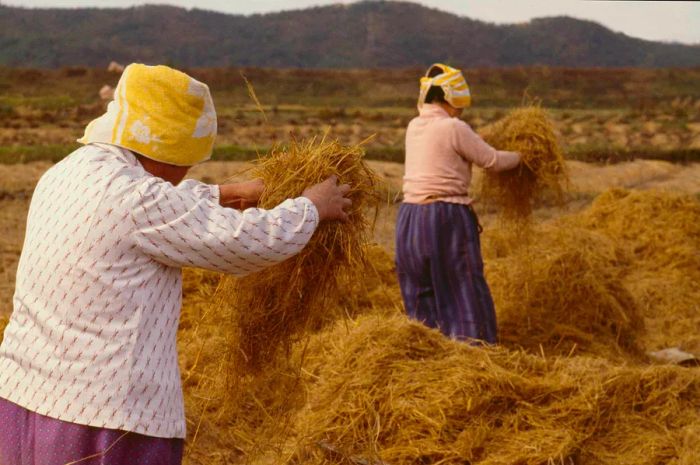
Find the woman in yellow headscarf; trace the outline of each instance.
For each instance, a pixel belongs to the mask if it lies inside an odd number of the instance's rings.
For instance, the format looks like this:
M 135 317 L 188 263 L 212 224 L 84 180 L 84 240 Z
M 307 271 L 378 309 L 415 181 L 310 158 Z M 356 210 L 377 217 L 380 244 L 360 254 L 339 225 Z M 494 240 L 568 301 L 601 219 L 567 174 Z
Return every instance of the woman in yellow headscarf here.
M 483 141 L 459 116 L 471 103 L 470 89 L 461 71 L 443 64 L 433 64 L 421 79 L 418 105 L 419 115 L 409 123 L 406 134 L 405 175 L 403 179 L 403 201 L 399 211 L 396 230 L 396 263 L 405 308 L 409 315 L 455 339 L 479 339 L 494 344 L 497 340 L 496 321 L 492 298 L 484 277 L 479 236 L 480 229 L 469 192 L 473 164 L 485 169 L 498 171 L 514 168 L 519 162 L 520 154 L 496 150 Z
M 263 187 L 259 181 L 217 186 L 183 179 L 189 167 L 210 158 L 216 132 L 216 113 L 207 85 L 169 67 L 134 64 L 125 69 L 106 114 L 89 124 L 81 141 L 85 145 L 48 170 L 37 184 L 29 210 L 25 242 L 18 267 L 13 312 L 0 347 L 0 464 L 50 465 L 72 463 L 121 465 L 180 465 L 186 424 L 175 343 L 182 292 L 181 268 L 188 265 L 242 276 L 285 260 L 303 249 L 320 221 L 346 218 L 348 185 L 339 186 L 334 178 L 308 188 L 300 197 L 287 200 L 270 211 L 253 208 L 241 211 L 226 207 L 255 206 Z

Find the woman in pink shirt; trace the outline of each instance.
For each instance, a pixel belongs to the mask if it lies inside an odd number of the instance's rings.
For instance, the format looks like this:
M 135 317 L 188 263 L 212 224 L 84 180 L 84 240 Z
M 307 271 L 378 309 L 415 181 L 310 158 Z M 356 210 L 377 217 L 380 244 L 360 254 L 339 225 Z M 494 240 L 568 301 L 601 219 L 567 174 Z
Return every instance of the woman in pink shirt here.
M 406 135 L 406 153 L 403 189 L 404 199 L 399 211 L 396 232 L 396 262 L 404 305 L 409 316 L 441 331 L 455 340 L 477 339 L 492 343 L 497 342 L 496 319 L 492 297 L 484 276 L 477 218 L 471 206 L 469 191 L 473 163 L 486 170 L 500 171 L 517 167 L 521 156 L 515 152 L 498 151 L 489 145 L 458 117 L 471 102 L 469 89 L 461 71 L 442 64 L 434 64 L 422 79 L 418 105 L 419 115 L 409 123 Z

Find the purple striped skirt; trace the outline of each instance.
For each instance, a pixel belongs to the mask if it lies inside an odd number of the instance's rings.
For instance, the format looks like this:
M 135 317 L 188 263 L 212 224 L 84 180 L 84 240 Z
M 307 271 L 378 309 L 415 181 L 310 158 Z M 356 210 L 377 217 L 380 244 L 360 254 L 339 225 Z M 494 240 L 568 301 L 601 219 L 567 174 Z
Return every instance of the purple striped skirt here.
M 68 464 L 91 465 L 181 465 L 184 444 L 182 439 L 169 439 L 152 437 L 124 431 L 87 426 L 66 422 L 35 413 L 6 400 L 0 397 L 0 465 L 64 465 Z
M 436 202 L 428 204 L 401 204 L 398 214 L 396 232 L 396 262 L 398 276 L 405 308 L 409 316 L 441 331 L 453 339 L 476 339 L 492 343 L 497 343 L 497 331 L 495 311 L 491 294 L 484 276 L 480 244 L 478 221 L 470 206 L 444 202 Z

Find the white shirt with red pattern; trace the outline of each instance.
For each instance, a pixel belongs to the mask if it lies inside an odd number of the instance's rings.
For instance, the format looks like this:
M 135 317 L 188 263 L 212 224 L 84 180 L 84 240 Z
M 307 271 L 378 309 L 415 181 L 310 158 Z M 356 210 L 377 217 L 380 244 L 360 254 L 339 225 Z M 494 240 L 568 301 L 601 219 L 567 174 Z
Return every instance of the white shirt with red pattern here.
M 272 210 L 248 209 L 243 212 L 219 206 L 219 189 L 190 179 L 175 186 L 147 173 L 131 152 L 108 144 L 91 144 L 81 148 L 47 171 L 36 186 L 29 211 L 25 241 L 18 268 L 13 312 L 0 347 L 0 396 L 29 410 L 65 421 L 165 438 L 186 436 L 181 382 L 176 351 L 176 335 L 181 305 L 181 266 L 197 267 L 239 275 L 251 273 L 282 261 L 298 253 L 310 239 L 318 223 L 318 212 L 311 201 L 303 197 L 288 200 Z

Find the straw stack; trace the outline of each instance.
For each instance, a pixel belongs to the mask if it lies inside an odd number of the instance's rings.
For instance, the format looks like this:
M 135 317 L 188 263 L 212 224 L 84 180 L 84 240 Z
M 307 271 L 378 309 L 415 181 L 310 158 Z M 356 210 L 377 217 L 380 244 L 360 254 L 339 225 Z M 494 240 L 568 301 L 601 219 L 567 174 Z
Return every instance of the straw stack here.
M 512 170 L 495 173 L 487 170 L 482 180 L 480 199 L 485 203 L 494 205 L 499 208 L 504 218 L 511 220 L 526 220 L 531 214 L 535 203 L 546 198 L 561 202 L 568 181 L 566 173 L 564 158 L 558 145 L 553 127 L 544 110 L 536 105 L 514 110 L 501 120 L 483 130 L 483 137 L 488 143 L 499 150 L 515 151 L 523 155 L 520 165 Z
M 333 175 L 337 176 L 340 183 L 352 186 L 348 197 L 353 201 L 347 222 L 325 222 L 319 226 L 309 243 L 300 254 L 284 262 L 244 278 L 227 277 L 222 282 L 217 293 L 219 309 L 229 313 L 232 319 L 229 345 L 235 371 L 239 374 L 258 371 L 272 361 L 280 350 L 286 350 L 296 337 L 301 337 L 306 330 L 317 327 L 338 317 L 336 310 L 331 304 L 337 300 L 339 280 L 342 274 L 350 275 L 361 273 L 367 264 L 365 250 L 370 238 L 371 220 L 367 215 L 367 210 L 378 205 L 377 187 L 379 183 L 378 178 L 364 161 L 364 150 L 359 146 L 344 146 L 336 141 L 324 139 L 319 140 L 293 141 L 287 146 L 275 149 L 268 155 L 259 159 L 253 171 L 253 176 L 262 179 L 266 186 L 260 202 L 261 208 L 273 208 L 288 198 L 300 196 L 305 189 Z

